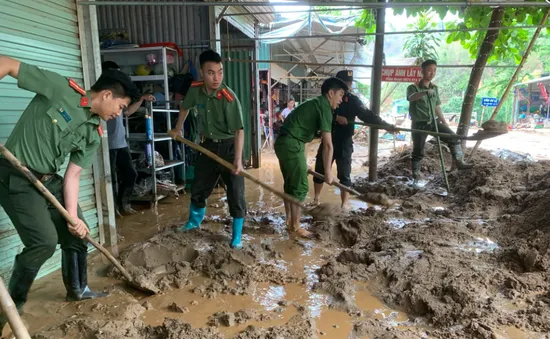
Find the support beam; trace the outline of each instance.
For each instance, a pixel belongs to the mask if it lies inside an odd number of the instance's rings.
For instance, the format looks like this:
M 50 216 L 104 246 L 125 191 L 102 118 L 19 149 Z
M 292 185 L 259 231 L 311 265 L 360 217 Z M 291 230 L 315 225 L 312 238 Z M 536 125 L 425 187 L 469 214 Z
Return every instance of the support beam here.
M 220 54 L 222 53 L 221 46 L 221 40 L 220 27 L 219 23 L 217 19 L 217 11 L 220 9 L 217 7 L 209 7 L 209 22 L 210 48 Z
M 253 96 L 252 119 L 253 123 L 252 144 L 252 164 L 253 168 L 261 168 L 261 135 L 263 123 L 260 118 L 260 80 L 259 63 L 252 63 L 253 85 Z M 260 56 L 259 49 L 260 51 L 260 42 L 255 40 L 254 59 L 258 59 Z M 260 32 L 260 28 L 257 21 L 254 26 L 256 36 L 259 36 Z
M 261 63 L 291 64 L 297 65 L 316 66 L 320 66 L 347 67 L 370 68 L 374 67 L 373 65 L 357 64 L 348 64 L 344 63 L 332 64 L 320 63 L 300 62 L 285 60 L 252 60 L 232 59 L 231 62 L 239 62 L 250 63 L 254 62 Z M 438 65 L 437 68 L 471 68 L 475 65 Z M 512 65 L 490 65 L 485 68 L 515 68 L 518 66 Z M 409 65 L 383 65 L 389 67 L 412 67 Z
M 216 24 L 220 24 L 219 23 L 223 17 L 224 13 L 226 12 L 229 7 L 230 6 L 225 6 L 221 11 L 219 15 L 217 16 L 216 20 Z
M 102 245 L 106 243 L 106 234 L 109 234 L 109 246 L 114 257 L 118 257 L 118 237 L 115 216 L 115 207 L 112 186 L 112 181 L 109 152 L 108 137 L 106 123 L 102 120 L 101 125 L 104 132 L 101 138 L 100 146 L 92 165 L 99 229 L 99 241 Z M 101 74 L 101 62 L 96 7 L 89 7 L 77 6 L 77 10 L 84 82 L 84 87 L 88 90 Z
M 380 115 L 382 76 L 382 71 L 384 52 L 384 42 L 385 20 L 385 9 L 378 9 L 376 13 L 376 32 L 379 33 L 376 37 L 375 43 L 374 62 L 374 68 L 372 72 L 371 91 L 371 109 L 375 115 Z M 377 181 L 378 145 L 378 129 L 374 128 L 370 128 L 369 143 L 369 181 Z M 380 4 L 383 0 L 378 0 Z
M 305 2 L 307 1 L 287 2 L 238 2 L 232 3 L 223 1 L 214 3 L 194 1 L 181 2 L 161 1 L 154 2 L 144 1 L 79 1 L 78 5 L 89 6 L 95 5 L 102 6 L 195 6 L 199 7 L 210 6 L 225 6 L 250 7 L 263 6 L 267 7 L 282 6 L 310 6 L 314 7 L 318 6 L 331 7 L 353 6 L 354 7 L 378 9 L 385 8 L 432 7 L 479 7 L 483 6 L 506 7 L 550 7 L 550 3 L 544 2 L 504 1 L 475 1 L 468 0 L 464 1 L 442 2 L 387 2 L 369 3 L 353 1 L 342 1 L 344 2 L 335 1 L 331 2 L 317 1 Z
M 332 34 L 301 35 L 269 37 L 257 37 L 259 38 L 252 37 L 244 39 L 229 39 L 231 40 L 224 39 L 223 41 L 227 43 L 237 43 L 249 41 L 250 39 L 255 40 L 267 41 L 272 40 L 278 40 L 282 39 L 287 40 L 294 40 L 318 38 L 326 38 L 341 41 L 343 37 L 355 37 L 359 39 L 366 36 L 376 36 L 381 34 L 376 32 L 369 33 L 366 32 L 362 33 L 354 33 Z M 400 35 L 423 34 L 434 34 L 456 32 L 487 31 L 503 29 L 511 30 L 522 29 L 535 29 L 539 27 L 538 25 L 521 25 L 523 26 L 492 27 L 457 28 L 453 29 L 424 30 L 405 31 L 385 32 L 384 35 Z M 196 40 L 189 42 L 193 44 L 208 42 L 207 40 Z M 357 39 L 355 40 L 350 39 L 349 41 L 343 41 L 346 42 L 357 42 Z M 543 28 L 548 28 L 550 25 L 544 25 Z

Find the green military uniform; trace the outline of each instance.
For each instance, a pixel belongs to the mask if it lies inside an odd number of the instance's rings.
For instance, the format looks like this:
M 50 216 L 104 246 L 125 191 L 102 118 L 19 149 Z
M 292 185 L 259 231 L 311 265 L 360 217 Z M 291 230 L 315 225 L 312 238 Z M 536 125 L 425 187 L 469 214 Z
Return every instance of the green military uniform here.
M 331 132 L 332 128 L 332 109 L 328 99 L 324 96 L 319 96 L 303 103 L 288 115 L 280 130 L 280 134 L 275 143 L 275 151 L 278 158 L 284 181 L 284 192 L 303 202 L 308 192 L 307 161 L 305 151 L 305 144 L 311 142 L 319 130 L 322 132 Z
M 20 118 L 7 141 L 6 146 L 18 159 L 36 175 L 60 202 L 64 203 L 63 178 L 56 174 L 70 153 L 70 161 L 83 168 L 90 168 L 95 153 L 100 143 L 100 118 L 90 111 L 91 99 L 84 90 L 73 81 L 55 73 L 40 69 L 34 66 L 21 63 L 18 78 L 18 87 L 37 93 Z M 29 289 L 40 268 L 53 254 L 59 242 L 63 251 L 63 277 L 68 293 L 71 289 L 80 289 L 79 281 L 71 281 L 71 274 L 86 264 L 87 242 L 70 234 L 66 220 L 43 196 L 26 177 L 17 170 L 5 158 L 0 158 L 0 204 L 8 215 L 25 246 L 22 252 L 16 256 L 11 280 L 9 286 L 10 294 L 19 309 L 24 303 Z M 86 271 L 75 274 L 80 282 L 86 282 Z M 78 217 L 83 220 L 82 211 L 78 207 Z
M 428 87 L 424 86 L 422 81 L 409 85 L 407 89 L 407 99 L 416 93 L 431 90 L 435 91 L 433 95 L 426 94 L 416 101 L 410 102 L 409 111 L 412 122 L 412 128 L 416 129 L 436 132 L 436 123 L 438 132 L 450 134 L 455 134 L 452 130 L 437 119 L 436 109 L 441 103 L 438 87 L 434 84 L 430 83 Z M 411 135 L 413 143 L 412 162 L 413 177 L 418 177 L 420 170 L 420 163 L 424 156 L 424 150 L 427 137 L 425 133 L 412 132 Z M 440 137 L 440 140 L 448 144 L 454 159 L 463 159 L 463 154 L 458 139 L 452 138 Z
M 233 91 L 228 87 L 222 84 L 219 89 L 208 95 L 202 82 L 194 82 L 181 104 L 181 108 L 187 110 L 195 108 L 197 113 L 198 123 L 202 141 L 202 146 L 233 164 L 235 154 L 234 141 L 236 132 L 244 127 L 241 104 Z M 191 203 L 198 208 L 205 208 L 207 199 L 212 192 L 220 176 L 227 186 L 227 198 L 230 215 L 234 218 L 244 218 L 246 211 L 246 204 L 244 194 L 244 177 L 232 175 L 227 169 L 205 155 L 200 154 L 195 165 L 195 176 L 192 188 Z

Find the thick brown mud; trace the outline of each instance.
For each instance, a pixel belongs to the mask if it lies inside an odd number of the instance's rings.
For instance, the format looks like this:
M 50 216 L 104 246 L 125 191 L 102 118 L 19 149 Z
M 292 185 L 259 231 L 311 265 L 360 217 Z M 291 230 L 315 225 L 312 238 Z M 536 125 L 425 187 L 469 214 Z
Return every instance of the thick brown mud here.
M 363 193 L 382 193 L 394 202 L 389 207 L 353 200 L 351 212 L 321 205 L 313 218 L 304 216 L 302 225 L 316 234 L 315 240 L 293 239 L 285 230 L 280 200 L 257 188 L 259 196 L 245 226 L 243 251 L 234 251 L 228 245 L 231 231 L 226 209 L 211 213 L 200 231 L 178 234 L 174 222 L 157 227 L 163 231 L 150 238 L 129 246 L 121 253 L 121 261 L 132 275 L 158 292 L 156 296 L 145 296 L 114 282 L 118 272 L 110 270 L 110 298 L 67 305 L 66 317 L 54 324 L 41 327 L 32 337 L 42 339 L 65 338 L 236 338 L 241 339 L 298 338 L 547 338 L 550 334 L 550 293 L 548 285 L 550 262 L 550 208 L 550 163 L 523 161 L 479 150 L 472 159 L 473 169 L 448 172 L 451 191 L 444 189 L 437 149 L 428 143 L 422 169 L 424 176 L 419 187 L 412 187 L 410 177 L 410 148 L 392 155 L 380 168 L 380 180 L 373 184 L 356 179 L 355 189 Z M 277 168 L 264 165 L 262 181 L 279 184 L 275 174 Z M 325 190 L 322 200 L 338 206 L 338 190 Z M 213 208 L 224 207 L 223 194 L 219 194 L 211 203 Z M 445 156 L 449 168 L 451 163 L 448 151 Z M 184 216 L 171 219 L 185 220 Z

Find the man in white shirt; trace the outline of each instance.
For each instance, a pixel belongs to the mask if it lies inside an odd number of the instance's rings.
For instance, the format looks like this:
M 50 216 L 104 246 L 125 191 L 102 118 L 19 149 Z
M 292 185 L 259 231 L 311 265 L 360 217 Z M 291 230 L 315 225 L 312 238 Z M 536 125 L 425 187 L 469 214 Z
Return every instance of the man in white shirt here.
M 290 113 L 291 113 L 294 108 L 295 102 L 295 100 L 291 97 L 288 102 L 287 105 L 287 107 L 282 111 L 281 115 L 282 115 L 285 120 Z

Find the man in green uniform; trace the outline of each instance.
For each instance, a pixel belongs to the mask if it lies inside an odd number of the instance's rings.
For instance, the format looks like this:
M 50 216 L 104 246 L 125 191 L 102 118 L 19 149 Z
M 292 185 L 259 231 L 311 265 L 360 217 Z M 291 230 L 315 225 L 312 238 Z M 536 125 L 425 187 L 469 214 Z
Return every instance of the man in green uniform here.
M 189 210 L 189 218 L 186 224 L 178 229 L 182 232 L 200 228 L 206 209 L 206 201 L 212 192 L 220 176 L 227 187 L 227 200 L 230 214 L 233 219 L 231 247 L 235 249 L 242 248 L 241 238 L 246 208 L 244 193 L 244 178 L 238 174 L 243 170 L 242 158 L 244 141 L 243 116 L 240 103 L 233 91 L 223 84 L 223 66 L 221 56 L 212 50 L 207 50 L 200 55 L 200 72 L 203 82 L 194 82 L 180 105 L 180 112 L 175 131 L 176 135 L 181 135 L 184 122 L 191 108 L 195 108 L 198 113 L 199 129 L 202 135 L 202 146 L 234 165 L 236 169 L 231 172 L 204 154 L 200 154 L 195 165 L 195 176 L 192 188 L 191 202 Z
M 426 60 L 421 64 L 423 78 L 417 83 L 409 85 L 407 89 L 407 99 L 410 103 L 409 111 L 412 122 L 412 128 L 421 130 L 432 131 L 436 132 L 436 123 L 438 131 L 442 133 L 455 134 L 449 127 L 444 117 L 440 106 L 441 102 L 439 95 L 438 88 L 432 81 L 436 74 L 437 64 L 435 60 Z M 421 161 L 424 156 L 424 150 L 427 134 L 414 132 L 412 134 L 413 147 L 412 158 L 412 168 L 413 178 L 416 182 L 420 177 L 420 173 Z M 453 167 L 460 169 L 467 169 L 472 167 L 464 162 L 464 154 L 459 140 L 454 138 L 440 137 L 441 141 L 446 142 L 450 149 L 453 159 Z
M 322 95 L 305 102 L 288 115 L 280 130 L 280 134 L 275 143 L 275 150 L 284 179 L 284 192 L 303 202 L 308 192 L 308 170 L 304 144 L 311 142 L 316 134 L 320 129 L 323 148 L 323 161 L 326 183 L 331 184 L 333 180 L 332 169 L 333 149 L 331 133 L 332 129 L 332 111 L 339 106 L 348 88 L 345 82 L 337 78 L 328 78 L 322 85 L 321 89 Z M 300 219 L 301 211 L 299 206 L 285 201 L 286 223 L 290 232 L 294 232 L 303 237 L 308 237 L 312 234 L 300 227 Z
M 0 157 L 0 204 L 12 222 L 25 247 L 16 257 L 8 289 L 19 311 L 27 299 L 27 295 L 40 268 L 53 254 L 59 242 L 62 250 L 62 276 L 67 293 L 66 300 L 71 301 L 101 297 L 107 294 L 91 292 L 87 284 L 87 243 L 83 238 L 90 233 L 78 204 L 79 185 L 82 169 L 90 167 L 100 142 L 100 119 L 107 120 L 117 117 L 131 102 L 139 97 L 139 92 L 126 75 L 119 71 L 105 71 L 89 91 L 85 91 L 74 81 L 58 74 L 23 63 L 8 57 L 0 56 L 0 80 L 9 75 L 17 80 L 18 87 L 36 93 L 14 128 L 5 145 L 51 192 L 78 222 L 76 226 L 69 225 L 58 210 L 44 198 L 31 182 L 5 159 Z M 70 155 L 69 163 L 63 178 L 56 174 L 66 159 Z M 0 325 L 5 325 L 5 319 L 0 319 Z
M 333 154 L 337 169 L 337 176 L 341 185 L 348 187 L 352 186 L 351 177 L 353 145 L 353 136 L 355 132 L 355 123 L 356 117 L 366 123 L 385 126 L 388 131 L 394 132 L 396 127 L 386 122 L 363 105 L 360 99 L 350 91 L 345 95 L 341 104 L 333 113 L 332 136 L 333 146 L 334 150 Z M 323 161 L 323 144 L 321 143 L 317 153 L 315 165 L 315 171 L 320 174 L 324 174 Z M 349 70 L 342 70 L 337 73 L 336 77 L 346 82 L 349 88 L 351 88 L 353 79 L 353 71 Z M 318 204 L 323 185 L 323 181 L 314 176 L 314 204 Z M 341 190 L 341 207 L 346 208 L 349 198 L 349 194 L 346 190 Z

